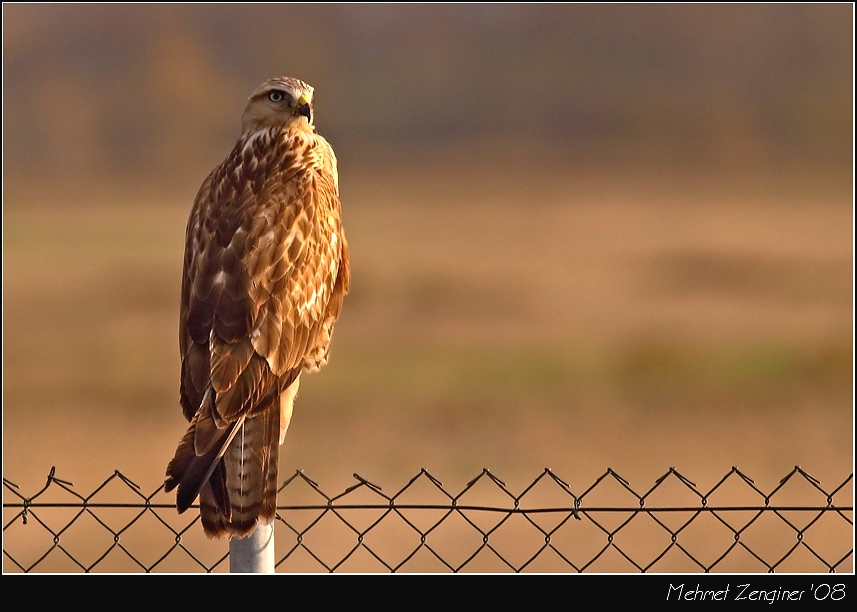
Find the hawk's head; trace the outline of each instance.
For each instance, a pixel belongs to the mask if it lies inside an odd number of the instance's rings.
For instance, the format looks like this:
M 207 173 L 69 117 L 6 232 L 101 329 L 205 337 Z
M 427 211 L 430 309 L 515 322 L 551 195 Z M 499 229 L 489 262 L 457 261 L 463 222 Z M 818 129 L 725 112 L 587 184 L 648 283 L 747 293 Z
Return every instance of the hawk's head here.
M 274 127 L 286 127 L 293 124 L 312 129 L 313 113 L 313 87 L 295 78 L 287 77 L 277 77 L 262 84 L 250 95 L 242 117 L 242 130 L 245 132 Z

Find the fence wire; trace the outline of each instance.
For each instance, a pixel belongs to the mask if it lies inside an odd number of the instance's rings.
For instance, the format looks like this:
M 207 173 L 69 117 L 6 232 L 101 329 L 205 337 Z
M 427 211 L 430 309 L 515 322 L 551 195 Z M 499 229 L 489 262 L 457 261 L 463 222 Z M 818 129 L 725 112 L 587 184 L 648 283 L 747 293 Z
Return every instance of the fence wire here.
M 379 486 L 355 474 L 356 483 L 331 497 L 300 470 L 287 479 L 279 489 L 277 513 L 275 527 L 277 572 L 853 572 L 853 473 L 829 490 L 797 465 L 767 494 L 735 466 L 706 492 L 672 467 L 641 494 L 611 468 L 579 493 L 548 468 L 517 495 L 499 478 L 486 468 L 459 492 L 450 491 L 424 468 L 390 496 Z M 196 506 L 180 517 L 162 485 L 149 495 L 118 470 L 88 495 L 81 495 L 52 468 L 44 487 L 29 498 L 4 477 L 4 572 L 151 572 L 228 571 L 228 545 L 223 541 L 209 540 L 203 535 Z

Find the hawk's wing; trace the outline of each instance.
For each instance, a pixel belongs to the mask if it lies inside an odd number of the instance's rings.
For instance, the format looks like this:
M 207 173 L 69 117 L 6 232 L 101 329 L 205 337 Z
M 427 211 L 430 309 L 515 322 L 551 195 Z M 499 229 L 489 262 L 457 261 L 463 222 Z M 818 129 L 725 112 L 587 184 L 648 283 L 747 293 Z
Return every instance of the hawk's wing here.
M 264 416 L 262 447 L 254 452 L 267 455 L 256 460 L 268 463 L 288 424 L 280 398 L 304 369 L 316 370 L 326 361 L 332 329 L 350 284 L 347 246 L 342 230 L 335 162 L 332 151 L 320 137 L 325 149 L 321 164 L 304 166 L 294 157 L 286 168 L 267 159 L 259 146 L 236 148 L 231 156 L 206 179 L 196 199 L 187 227 L 180 323 L 180 347 L 182 358 L 181 399 L 184 414 L 192 423 L 168 469 L 167 491 L 179 481 L 179 508 L 188 507 L 210 476 L 216 504 L 221 511 L 229 501 L 216 498 L 222 481 L 230 474 L 218 474 L 218 458 L 225 452 L 230 436 L 253 420 Z

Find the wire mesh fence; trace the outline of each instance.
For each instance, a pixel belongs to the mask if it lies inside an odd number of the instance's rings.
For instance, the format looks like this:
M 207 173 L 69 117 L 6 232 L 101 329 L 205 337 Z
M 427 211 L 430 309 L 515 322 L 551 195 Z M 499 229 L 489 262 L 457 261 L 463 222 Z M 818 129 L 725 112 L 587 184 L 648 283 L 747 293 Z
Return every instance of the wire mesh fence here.
M 355 474 L 355 484 L 332 496 L 299 470 L 281 484 L 275 528 L 276 570 L 285 572 L 853 572 L 853 474 L 829 488 L 796 465 L 769 493 L 734 466 L 710 490 L 703 490 L 672 467 L 641 492 L 610 468 L 586 488 L 575 490 L 559 476 L 547 468 L 518 494 L 486 468 L 460 491 L 451 491 L 424 468 L 393 494 Z M 31 496 L 23 495 L 16 484 L 4 478 L 4 572 L 228 572 L 228 543 L 205 538 L 195 508 L 180 516 L 161 485 L 149 495 L 118 470 L 87 496 L 78 492 L 52 469 L 43 488 Z

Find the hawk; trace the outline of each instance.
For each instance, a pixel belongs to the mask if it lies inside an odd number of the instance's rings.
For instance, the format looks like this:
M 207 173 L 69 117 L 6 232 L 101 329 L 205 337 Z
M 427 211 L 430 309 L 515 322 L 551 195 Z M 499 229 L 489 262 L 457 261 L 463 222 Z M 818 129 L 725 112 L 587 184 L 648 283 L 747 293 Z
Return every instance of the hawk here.
M 244 537 L 252 531 L 257 522 L 270 523 L 275 516 L 279 448 L 287 431 L 302 371 L 314 372 L 327 362 L 332 332 L 350 285 L 349 254 L 342 226 L 336 159 L 332 148 L 313 126 L 313 87 L 295 78 L 281 77 L 266 81 L 250 95 L 243 113 L 241 136 L 225 160 L 208 175 L 198 193 L 187 223 L 179 329 L 181 364 L 180 400 L 183 413 L 190 424 L 166 470 L 165 491 L 177 488 L 177 510 L 183 513 L 199 495 L 201 520 L 209 537 Z

